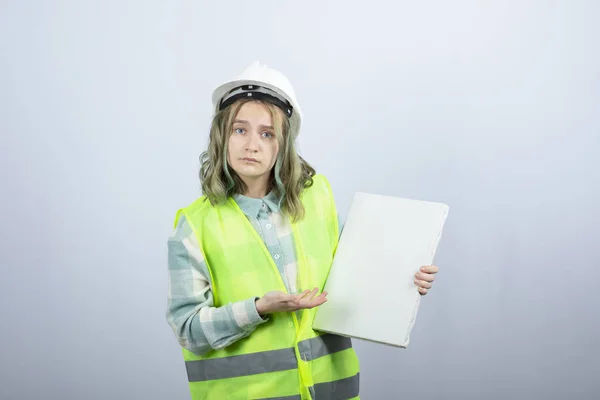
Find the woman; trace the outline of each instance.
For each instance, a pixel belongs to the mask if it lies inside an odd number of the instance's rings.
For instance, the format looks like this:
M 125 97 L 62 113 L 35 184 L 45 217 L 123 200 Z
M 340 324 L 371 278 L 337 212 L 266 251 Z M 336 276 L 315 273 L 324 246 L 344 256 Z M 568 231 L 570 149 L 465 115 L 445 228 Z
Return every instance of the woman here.
M 182 347 L 192 399 L 359 399 L 359 366 L 350 338 L 312 331 L 311 324 L 317 307 L 327 301 L 327 293 L 321 292 L 338 242 L 339 231 L 336 207 L 329 183 L 296 153 L 295 140 L 300 130 L 302 115 L 292 85 L 280 72 L 254 62 L 236 79 L 220 86 L 213 94 L 215 110 L 210 133 L 208 150 L 203 153 L 200 175 L 204 195 L 177 213 L 174 232 L 169 241 L 169 289 L 167 319 Z M 422 295 L 432 286 L 437 267 L 427 266 L 414 279 Z

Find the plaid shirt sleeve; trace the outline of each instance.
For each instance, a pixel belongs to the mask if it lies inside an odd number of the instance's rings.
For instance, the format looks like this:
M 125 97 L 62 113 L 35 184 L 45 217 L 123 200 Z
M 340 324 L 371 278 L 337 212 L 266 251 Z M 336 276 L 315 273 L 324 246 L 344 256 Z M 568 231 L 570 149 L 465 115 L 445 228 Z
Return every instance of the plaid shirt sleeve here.
M 183 215 L 168 242 L 168 289 L 166 318 L 181 346 L 198 355 L 203 355 L 214 349 L 223 348 L 251 334 L 257 326 L 269 320 L 261 318 L 256 309 L 254 298 L 228 304 L 221 307 L 213 307 L 212 285 L 206 264 L 197 239 Z

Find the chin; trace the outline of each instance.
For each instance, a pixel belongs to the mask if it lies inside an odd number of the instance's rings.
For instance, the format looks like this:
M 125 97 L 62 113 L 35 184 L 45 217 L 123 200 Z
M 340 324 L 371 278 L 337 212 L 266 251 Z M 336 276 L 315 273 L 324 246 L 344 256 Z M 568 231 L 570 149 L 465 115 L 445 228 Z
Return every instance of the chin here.
M 259 166 L 247 165 L 243 165 L 241 166 L 237 166 L 234 170 L 240 177 L 255 178 L 259 177 L 265 174 L 267 172 L 262 170 L 262 168 L 256 168 Z

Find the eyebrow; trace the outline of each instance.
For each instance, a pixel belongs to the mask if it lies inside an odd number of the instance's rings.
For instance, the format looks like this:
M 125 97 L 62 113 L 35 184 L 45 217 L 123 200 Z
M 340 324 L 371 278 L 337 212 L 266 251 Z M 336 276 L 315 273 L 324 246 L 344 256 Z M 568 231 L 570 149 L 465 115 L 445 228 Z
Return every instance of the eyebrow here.
M 233 122 L 234 124 L 237 123 L 245 124 L 249 124 L 250 123 L 246 120 L 235 119 Z M 265 129 L 269 129 L 274 130 L 274 127 L 269 125 L 260 125 L 261 128 Z

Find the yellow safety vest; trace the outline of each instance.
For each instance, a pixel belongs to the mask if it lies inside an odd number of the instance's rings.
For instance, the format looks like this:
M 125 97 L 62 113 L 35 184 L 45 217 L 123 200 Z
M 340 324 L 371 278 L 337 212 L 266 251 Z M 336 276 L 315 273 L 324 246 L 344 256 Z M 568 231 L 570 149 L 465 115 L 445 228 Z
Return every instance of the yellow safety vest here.
M 349 338 L 314 331 L 311 326 L 317 309 L 303 310 L 299 320 L 294 312 L 269 314 L 269 321 L 260 325 L 248 336 L 222 349 L 200 356 L 182 348 L 192 400 L 225 400 L 270 399 L 293 400 L 359 399 L 359 363 Z M 211 277 L 214 302 L 216 307 L 262 295 L 270 291 L 287 291 L 280 274 L 261 238 L 232 198 L 222 205 L 214 206 L 203 196 L 189 206 L 178 211 L 175 222 L 183 212 L 198 240 Z M 338 228 L 337 213 L 330 185 L 324 176 L 318 174 L 313 177 L 314 184 L 302 192 L 301 199 L 306 211 L 303 219 L 291 225 L 296 247 L 300 289 L 323 288 L 338 244 Z

